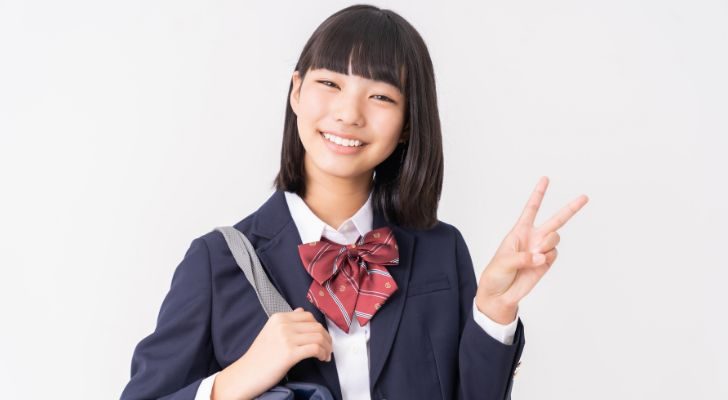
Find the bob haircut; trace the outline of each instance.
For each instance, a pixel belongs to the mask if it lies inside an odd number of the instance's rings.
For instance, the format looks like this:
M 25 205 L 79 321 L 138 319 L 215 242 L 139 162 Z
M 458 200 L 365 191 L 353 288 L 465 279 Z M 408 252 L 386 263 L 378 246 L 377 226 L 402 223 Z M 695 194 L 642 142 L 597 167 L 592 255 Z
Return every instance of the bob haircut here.
M 375 167 L 371 207 L 383 214 L 387 222 L 414 229 L 428 229 L 437 224 L 437 209 L 442 187 L 444 165 L 440 122 L 437 103 L 434 73 L 431 59 L 425 43 L 417 31 L 404 18 L 392 11 L 368 5 L 353 5 L 334 13 L 317 28 L 304 47 L 295 68 L 301 75 L 301 82 L 309 69 L 325 68 L 342 74 L 348 74 L 350 63 L 353 74 L 364 78 L 383 81 L 398 87 L 405 97 L 405 119 L 400 143 L 391 155 Z M 280 169 L 273 183 L 274 188 L 296 193 L 303 198 L 306 192 L 304 161 L 305 150 L 300 140 L 296 118 L 289 101 L 293 85 L 291 81 L 286 102 Z

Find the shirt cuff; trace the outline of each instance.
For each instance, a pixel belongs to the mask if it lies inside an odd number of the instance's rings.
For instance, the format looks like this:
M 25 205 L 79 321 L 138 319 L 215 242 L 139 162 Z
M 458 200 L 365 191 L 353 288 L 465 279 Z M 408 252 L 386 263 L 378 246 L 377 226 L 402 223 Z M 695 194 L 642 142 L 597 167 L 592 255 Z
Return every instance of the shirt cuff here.
M 500 342 L 507 345 L 512 345 L 517 327 L 517 322 L 519 318 L 519 312 L 517 311 L 515 319 L 511 323 L 504 325 L 496 322 L 492 320 L 478 309 L 474 298 L 473 305 L 473 314 L 475 322 L 489 335 Z
M 196 393 L 195 400 L 210 400 L 214 381 L 216 376 L 220 372 L 218 371 L 212 375 L 202 380 L 200 384 Z

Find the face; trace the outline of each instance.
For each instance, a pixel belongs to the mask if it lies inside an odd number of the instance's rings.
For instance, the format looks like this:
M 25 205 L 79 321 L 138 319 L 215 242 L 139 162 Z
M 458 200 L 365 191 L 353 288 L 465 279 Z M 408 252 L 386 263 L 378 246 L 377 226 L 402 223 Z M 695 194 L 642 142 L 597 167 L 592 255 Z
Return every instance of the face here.
M 305 151 L 305 166 L 308 179 L 325 175 L 370 181 L 374 168 L 383 161 L 395 150 L 398 143 L 407 139 L 403 131 L 406 99 L 396 86 L 384 82 L 372 80 L 353 75 L 340 74 L 326 69 L 315 69 L 307 72 L 302 83 L 298 70 L 292 75 L 293 87 L 290 99 L 291 107 L 296 115 L 299 135 Z

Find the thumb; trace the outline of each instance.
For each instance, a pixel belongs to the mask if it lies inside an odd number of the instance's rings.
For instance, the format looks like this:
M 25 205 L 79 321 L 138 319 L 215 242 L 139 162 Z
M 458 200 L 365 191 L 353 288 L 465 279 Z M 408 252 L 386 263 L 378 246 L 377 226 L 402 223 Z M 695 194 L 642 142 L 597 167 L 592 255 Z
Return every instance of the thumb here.
M 537 252 L 532 253 L 530 252 L 517 252 L 510 256 L 505 260 L 508 266 L 514 269 L 518 269 L 538 266 L 544 264 L 546 260 L 546 258 L 544 254 Z
M 546 260 L 545 254 L 538 252 L 534 252 L 536 253 L 530 253 L 531 255 L 531 262 L 533 266 L 538 266 L 543 264 Z
M 295 309 L 294 312 L 297 311 L 303 311 L 303 308 L 301 307 L 299 307 Z

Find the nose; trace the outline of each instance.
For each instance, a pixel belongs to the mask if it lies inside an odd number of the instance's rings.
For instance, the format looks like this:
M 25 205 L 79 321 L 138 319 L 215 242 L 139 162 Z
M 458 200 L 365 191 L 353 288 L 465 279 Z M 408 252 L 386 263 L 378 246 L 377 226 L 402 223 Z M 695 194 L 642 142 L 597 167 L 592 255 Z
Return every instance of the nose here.
M 363 113 L 361 112 L 359 100 L 355 95 L 342 93 L 338 96 L 333 106 L 332 111 L 334 118 L 343 125 L 349 125 L 362 126 L 363 122 Z

